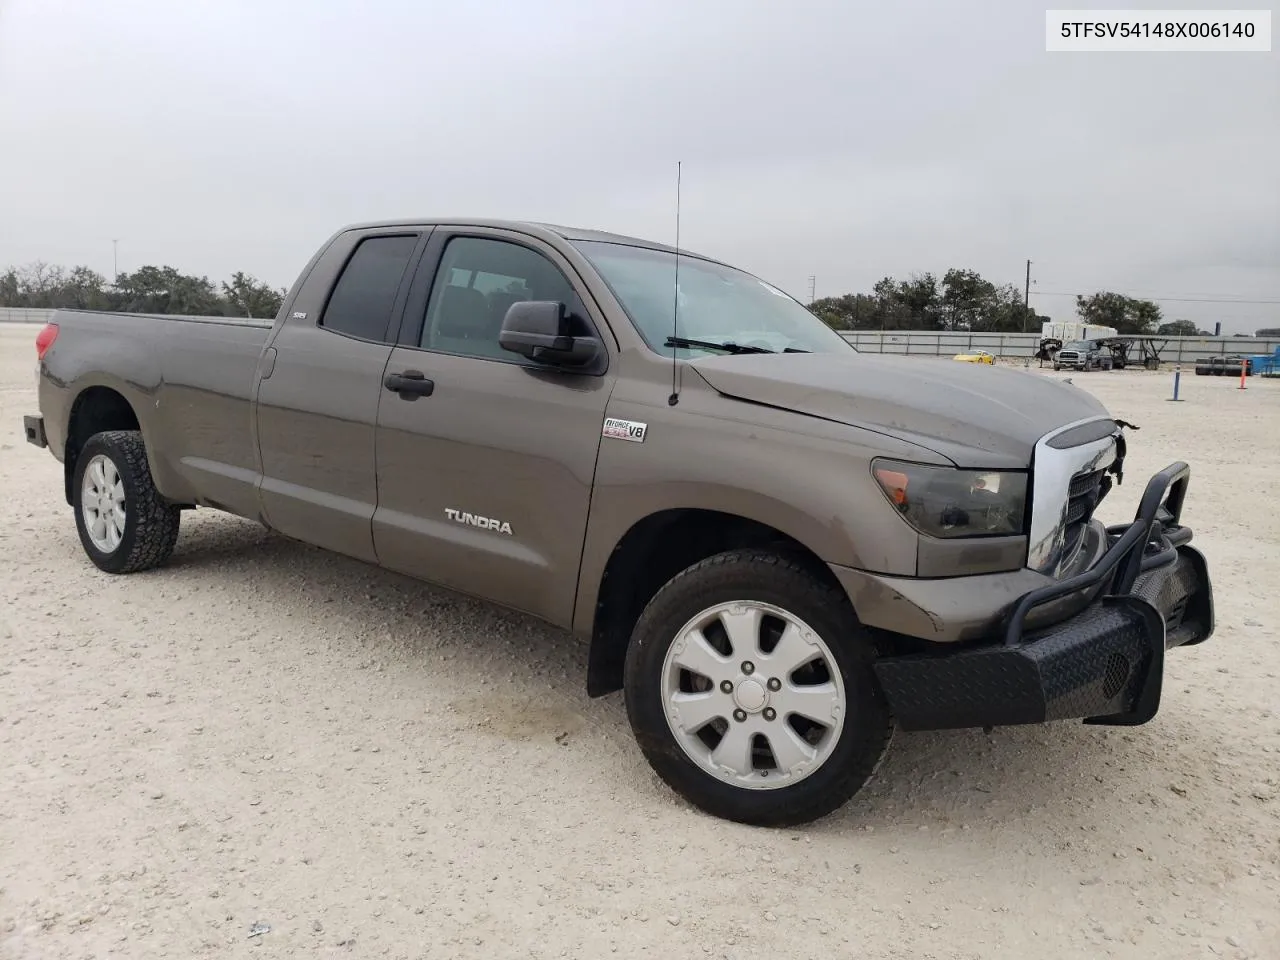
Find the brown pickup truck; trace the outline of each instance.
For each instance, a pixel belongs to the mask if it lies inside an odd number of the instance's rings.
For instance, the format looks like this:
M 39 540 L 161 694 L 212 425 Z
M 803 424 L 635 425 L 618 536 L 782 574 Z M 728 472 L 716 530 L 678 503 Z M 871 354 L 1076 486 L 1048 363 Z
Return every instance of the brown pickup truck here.
M 86 555 L 105 572 L 125 573 L 161 565 L 174 549 L 182 510 L 206 506 L 256 520 L 281 534 L 538 616 L 589 643 L 588 695 L 621 691 L 643 755 L 670 786 L 707 812 L 758 825 L 800 824 L 836 809 L 872 776 L 895 729 L 985 727 L 1072 718 L 1103 724 L 1142 724 L 1158 711 L 1166 649 L 1207 640 L 1214 624 L 1207 566 L 1179 519 L 1190 470 L 1179 461 L 1148 479 L 1134 522 L 1106 529 L 1092 514 L 1123 473 L 1126 428 L 1083 390 L 1024 370 L 862 354 L 774 285 L 707 257 L 613 234 L 499 220 L 409 220 L 347 227 L 329 239 L 302 272 L 273 323 L 60 311 L 38 337 L 40 415 L 25 418 L 26 436 L 64 463 L 65 490 Z

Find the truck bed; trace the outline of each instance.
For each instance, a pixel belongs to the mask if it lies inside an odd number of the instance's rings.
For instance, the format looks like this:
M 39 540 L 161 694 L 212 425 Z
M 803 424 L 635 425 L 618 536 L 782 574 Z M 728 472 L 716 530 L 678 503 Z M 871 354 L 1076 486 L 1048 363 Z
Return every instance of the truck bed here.
M 273 321 L 209 316 L 184 316 L 60 310 L 50 320 L 60 328 L 55 345 L 59 380 L 76 384 L 76 391 L 56 389 L 41 381 L 41 404 L 53 429 L 62 423 L 74 430 L 73 410 L 60 410 L 88 387 L 98 386 L 121 394 L 135 410 L 151 408 L 142 425 L 157 486 L 173 500 L 208 503 L 248 517 L 258 515 L 254 490 L 258 467 L 252 428 L 252 400 L 257 364 L 271 331 Z M 67 438 L 51 433 L 49 440 L 59 456 Z

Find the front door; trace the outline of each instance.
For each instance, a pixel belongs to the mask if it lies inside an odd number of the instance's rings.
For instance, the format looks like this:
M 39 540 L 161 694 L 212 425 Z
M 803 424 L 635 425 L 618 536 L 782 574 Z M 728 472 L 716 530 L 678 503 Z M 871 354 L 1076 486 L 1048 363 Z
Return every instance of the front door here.
M 398 309 L 407 294 L 409 267 L 420 244 L 420 232 L 389 235 L 355 231 L 338 238 L 311 270 L 274 342 L 274 363 L 257 387 L 256 426 L 262 465 L 260 497 L 268 525 L 287 536 L 372 562 L 376 560 L 370 528 L 377 495 L 374 446 L 377 412 Z
M 436 229 L 406 311 L 400 344 L 392 350 L 387 375 L 420 374 L 434 384 L 429 395 L 383 391 L 379 408 L 376 445 L 378 504 L 372 528 L 380 564 L 567 625 L 571 619 L 597 454 L 612 376 L 564 373 L 532 362 L 500 348 L 497 337 L 508 306 L 520 299 L 554 300 L 568 304 L 583 324 L 594 327 L 568 266 L 550 247 L 522 234 L 480 229 L 467 233 Z

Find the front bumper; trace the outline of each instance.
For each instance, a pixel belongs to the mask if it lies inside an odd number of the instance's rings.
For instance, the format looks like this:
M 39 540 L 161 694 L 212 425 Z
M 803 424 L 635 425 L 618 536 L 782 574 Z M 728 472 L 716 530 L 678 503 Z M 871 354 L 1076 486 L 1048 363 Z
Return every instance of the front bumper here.
M 1130 725 L 1148 722 L 1159 708 L 1166 649 L 1203 642 L 1213 634 L 1214 622 L 1211 585 L 1204 556 L 1189 545 L 1192 532 L 1179 521 L 1190 473 L 1186 464 L 1176 463 L 1155 474 L 1148 483 L 1133 523 L 1107 529 L 1108 547 L 1098 562 L 1082 574 L 1030 591 L 1013 604 L 1003 622 L 1002 635 L 977 644 L 878 660 L 873 668 L 900 727 L 910 730 L 997 726 L 1081 717 L 1088 723 Z M 1027 630 L 1028 617 L 1034 609 L 1072 595 L 1094 592 L 1099 598 L 1068 619 L 1040 629 Z

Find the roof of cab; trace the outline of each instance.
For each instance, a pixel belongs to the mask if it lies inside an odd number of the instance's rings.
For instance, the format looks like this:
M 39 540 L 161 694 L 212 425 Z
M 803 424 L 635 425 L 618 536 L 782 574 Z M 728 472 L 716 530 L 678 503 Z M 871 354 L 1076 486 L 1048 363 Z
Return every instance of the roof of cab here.
M 677 252 L 675 247 L 639 238 L 598 230 L 563 226 L 544 222 L 489 218 L 423 217 L 355 223 L 344 226 L 340 232 L 388 227 L 425 226 L 469 226 L 516 230 L 537 234 L 541 232 L 551 233 L 569 241 L 593 241 L 619 244 L 672 253 Z M 715 259 L 680 247 L 679 255 L 717 262 Z

